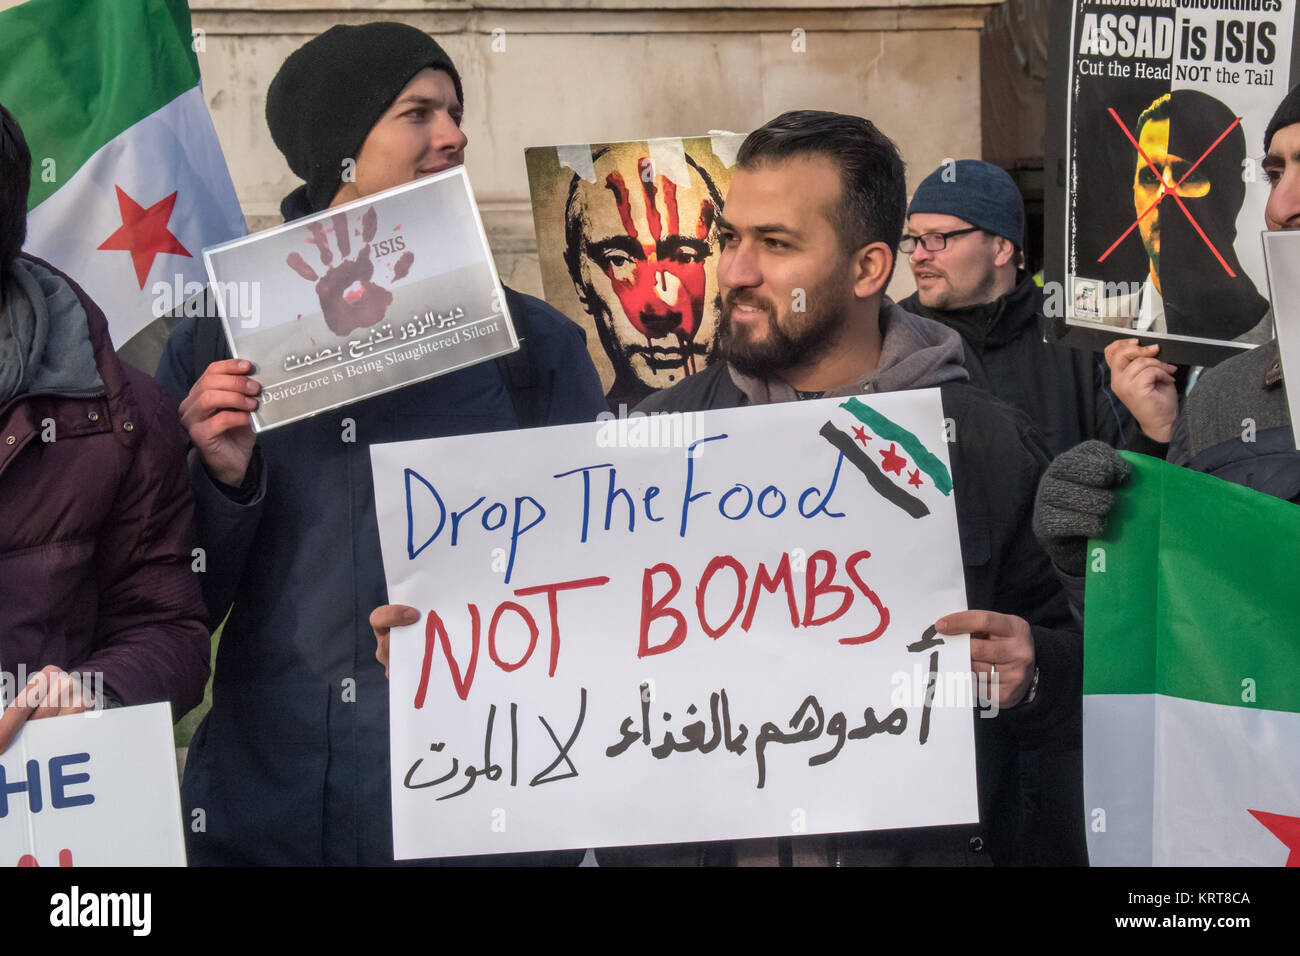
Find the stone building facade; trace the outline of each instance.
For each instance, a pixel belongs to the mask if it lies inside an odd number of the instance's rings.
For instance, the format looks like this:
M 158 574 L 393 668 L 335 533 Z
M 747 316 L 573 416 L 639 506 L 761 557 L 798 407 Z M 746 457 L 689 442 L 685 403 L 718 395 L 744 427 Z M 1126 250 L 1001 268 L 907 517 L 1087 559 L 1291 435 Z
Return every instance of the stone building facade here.
M 998 0 L 817 0 L 810 4 L 781 0 L 437 0 L 190 0 L 204 90 L 250 230 L 279 223 L 278 201 L 297 183 L 266 132 L 265 89 L 288 53 L 333 24 L 398 19 L 430 32 L 447 50 L 463 75 L 467 164 L 503 280 L 521 290 L 541 294 L 523 151 L 529 146 L 703 134 L 710 130 L 748 131 L 788 108 L 821 108 L 867 115 L 900 145 L 912 185 L 946 158 L 981 156 L 980 27 Z M 900 296 L 912 291 L 909 270 L 901 269 L 890 292 Z

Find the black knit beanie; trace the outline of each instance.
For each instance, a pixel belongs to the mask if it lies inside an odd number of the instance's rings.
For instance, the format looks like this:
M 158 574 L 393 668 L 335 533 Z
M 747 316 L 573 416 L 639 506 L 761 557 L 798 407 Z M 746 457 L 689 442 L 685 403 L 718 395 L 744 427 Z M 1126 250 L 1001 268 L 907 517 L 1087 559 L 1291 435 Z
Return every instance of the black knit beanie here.
M 1267 126 L 1264 138 L 1265 153 L 1269 150 L 1273 136 L 1279 130 L 1287 126 L 1300 122 L 1300 85 L 1296 85 L 1288 94 L 1281 103 Z
M 464 101 L 460 76 L 446 53 L 431 37 L 414 27 L 394 22 L 376 22 L 355 26 L 337 25 L 309 41 L 288 57 L 268 87 L 266 121 L 273 139 L 295 174 L 306 180 L 306 197 L 312 213 L 326 209 L 340 188 L 344 159 L 356 157 L 371 129 L 415 74 L 427 67 L 445 70 L 452 78 L 458 99 Z

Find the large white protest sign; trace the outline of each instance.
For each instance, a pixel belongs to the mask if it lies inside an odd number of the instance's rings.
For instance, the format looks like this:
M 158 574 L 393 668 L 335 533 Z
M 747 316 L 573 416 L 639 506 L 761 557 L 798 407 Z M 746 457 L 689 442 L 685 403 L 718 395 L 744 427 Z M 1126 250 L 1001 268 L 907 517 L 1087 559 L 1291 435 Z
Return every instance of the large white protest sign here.
M 186 864 L 169 704 L 162 703 L 29 721 L 0 758 L 0 864 L 23 866 L 182 866 Z
M 420 624 L 392 632 L 390 695 L 395 854 L 400 858 L 736 838 L 966 823 L 977 820 L 968 643 L 933 635 L 936 618 L 967 607 L 939 392 L 930 390 L 372 446 L 377 511 L 390 601 L 420 609 Z

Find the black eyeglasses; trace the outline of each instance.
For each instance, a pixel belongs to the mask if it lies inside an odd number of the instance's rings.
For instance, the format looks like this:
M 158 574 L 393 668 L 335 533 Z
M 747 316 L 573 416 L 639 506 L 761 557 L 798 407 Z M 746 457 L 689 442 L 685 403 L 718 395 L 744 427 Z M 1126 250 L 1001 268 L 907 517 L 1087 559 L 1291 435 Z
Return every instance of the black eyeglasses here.
M 911 255 L 919 242 L 928 252 L 938 252 L 944 250 L 949 239 L 955 237 L 983 230 L 978 227 L 969 227 L 967 228 L 941 233 L 930 233 L 920 236 L 906 235 L 900 239 L 898 247 L 900 252 Z

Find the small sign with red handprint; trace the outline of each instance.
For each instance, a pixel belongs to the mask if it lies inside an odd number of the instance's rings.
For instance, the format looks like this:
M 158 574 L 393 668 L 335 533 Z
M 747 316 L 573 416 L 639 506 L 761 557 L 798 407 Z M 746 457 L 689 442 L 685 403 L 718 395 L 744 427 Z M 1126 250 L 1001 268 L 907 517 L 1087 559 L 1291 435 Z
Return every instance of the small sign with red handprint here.
M 232 355 L 252 361 L 263 392 L 252 425 L 260 432 L 516 351 L 519 344 L 465 170 L 461 166 L 270 230 L 203 251 Z

